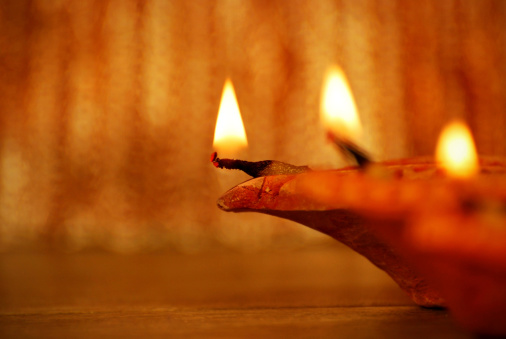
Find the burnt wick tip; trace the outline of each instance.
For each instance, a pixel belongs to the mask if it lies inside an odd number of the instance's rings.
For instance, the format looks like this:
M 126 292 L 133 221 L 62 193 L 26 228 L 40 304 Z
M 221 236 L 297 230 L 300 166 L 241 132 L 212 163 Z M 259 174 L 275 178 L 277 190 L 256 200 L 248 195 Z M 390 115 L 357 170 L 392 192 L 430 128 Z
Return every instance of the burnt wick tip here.
M 216 151 L 212 153 L 211 156 L 210 160 L 215 167 L 219 168 L 220 166 L 220 158 L 219 160 L 218 155 Z

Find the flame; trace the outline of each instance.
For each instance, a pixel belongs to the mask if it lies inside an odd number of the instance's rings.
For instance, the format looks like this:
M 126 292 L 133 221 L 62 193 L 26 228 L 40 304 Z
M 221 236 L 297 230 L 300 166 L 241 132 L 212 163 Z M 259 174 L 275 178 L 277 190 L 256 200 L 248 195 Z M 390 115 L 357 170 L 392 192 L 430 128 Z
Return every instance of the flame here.
M 471 133 L 466 124 L 460 121 L 454 121 L 445 127 L 439 138 L 436 153 L 436 159 L 446 170 L 451 177 L 466 178 L 473 176 L 478 172 L 478 159 L 476 150 Z
M 230 79 L 227 79 L 224 86 L 220 104 L 218 116 L 215 131 L 213 145 L 214 149 L 222 156 L 231 156 L 237 153 L 240 149 L 246 148 L 248 144 L 244 126 L 240 113 L 233 85 Z
M 324 82 L 320 113 L 323 124 L 325 128 L 341 138 L 351 140 L 360 137 L 362 130 L 360 120 L 357 111 L 356 105 L 345 75 L 339 67 L 333 66 L 326 73 Z

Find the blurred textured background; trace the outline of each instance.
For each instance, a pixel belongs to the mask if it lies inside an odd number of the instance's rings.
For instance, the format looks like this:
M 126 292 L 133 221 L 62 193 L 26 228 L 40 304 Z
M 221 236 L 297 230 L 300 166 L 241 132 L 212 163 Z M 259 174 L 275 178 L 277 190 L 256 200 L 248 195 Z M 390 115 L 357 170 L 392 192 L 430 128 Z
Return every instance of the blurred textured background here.
M 506 0 L 389 1 L 367 0 L 274 1 L 268 0 L 163 1 L 105 0 L 87 1 L 3 0 L 0 5 L 0 250 L 62 248 L 71 251 L 97 247 L 123 252 L 168 248 L 190 252 L 225 246 L 245 250 L 326 243 L 326 238 L 295 224 L 260 215 L 231 215 L 218 211 L 214 202 L 226 188 L 220 185 L 220 174 L 208 163 L 222 86 L 228 76 L 234 83 L 249 142 L 248 160 L 275 159 L 302 165 L 333 167 L 345 165 L 343 159 L 326 142 L 319 121 L 319 99 L 324 71 L 331 64 L 338 63 L 347 74 L 364 126 L 364 145 L 378 160 L 432 154 L 441 126 L 456 116 L 468 120 L 481 154 L 506 155 Z

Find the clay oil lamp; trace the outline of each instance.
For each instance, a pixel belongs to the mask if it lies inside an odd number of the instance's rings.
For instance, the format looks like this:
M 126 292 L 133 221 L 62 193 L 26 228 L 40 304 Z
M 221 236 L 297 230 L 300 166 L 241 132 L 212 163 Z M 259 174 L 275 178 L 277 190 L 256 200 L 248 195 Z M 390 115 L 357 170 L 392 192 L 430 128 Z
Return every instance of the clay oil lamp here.
M 440 138 L 436 157 L 423 157 L 373 163 L 363 150 L 357 146 L 358 117 L 343 72 L 330 71 L 327 77 L 322 103 L 322 112 L 331 115 L 326 122 L 331 140 L 355 162 L 356 166 L 330 170 L 311 170 L 304 166 L 295 166 L 274 161 L 252 162 L 220 158 L 214 153 L 211 160 L 216 167 L 241 169 L 255 177 L 230 189 L 218 199 L 218 208 L 228 212 L 257 212 L 291 220 L 326 234 L 348 246 L 384 271 L 419 305 L 425 307 L 447 307 L 456 320 L 464 327 L 476 333 L 499 335 L 506 334 L 506 163 L 502 159 L 478 157 L 470 134 L 463 123 L 450 124 Z M 338 104 L 324 102 L 339 96 Z M 336 118 L 332 114 L 339 111 L 345 111 Z

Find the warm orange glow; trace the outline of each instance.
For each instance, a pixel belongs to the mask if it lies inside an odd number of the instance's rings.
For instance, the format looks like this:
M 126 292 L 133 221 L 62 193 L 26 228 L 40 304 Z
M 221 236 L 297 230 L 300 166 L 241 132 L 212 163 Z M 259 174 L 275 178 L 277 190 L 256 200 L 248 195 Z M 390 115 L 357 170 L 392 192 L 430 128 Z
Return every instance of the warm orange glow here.
M 471 133 L 465 123 L 459 121 L 455 121 L 445 127 L 439 138 L 436 153 L 436 159 L 446 170 L 451 177 L 466 178 L 473 176 L 478 172 L 478 161 L 477 154 Z
M 220 104 L 218 116 L 215 130 L 213 146 L 220 156 L 226 156 L 228 157 L 236 155 L 239 150 L 247 147 L 248 144 L 244 127 L 232 82 L 228 79 L 227 79 L 224 86 Z
M 323 94 L 321 100 L 321 107 L 320 111 L 323 124 L 325 128 L 337 136 L 344 139 L 351 140 L 359 138 L 361 134 L 361 124 L 358 115 L 354 99 L 344 73 L 339 67 L 333 66 L 327 72 L 324 79 Z

